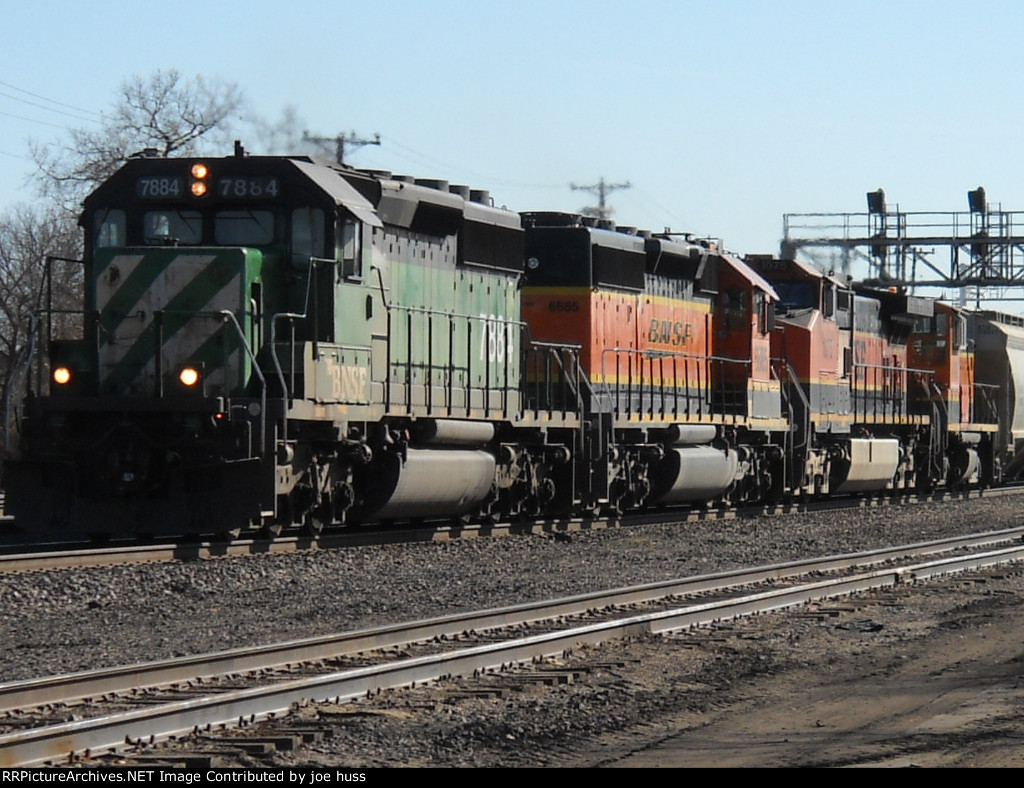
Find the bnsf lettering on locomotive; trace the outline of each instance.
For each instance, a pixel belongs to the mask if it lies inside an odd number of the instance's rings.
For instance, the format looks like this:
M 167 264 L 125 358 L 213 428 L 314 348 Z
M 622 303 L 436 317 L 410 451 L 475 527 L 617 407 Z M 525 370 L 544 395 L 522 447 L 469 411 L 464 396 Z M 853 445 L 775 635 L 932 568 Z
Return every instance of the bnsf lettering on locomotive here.
M 558 312 L 576 312 L 580 311 L 580 304 L 576 301 L 550 301 L 548 307 L 549 311 Z
M 679 321 L 663 321 L 652 319 L 649 330 L 648 339 L 651 343 L 667 344 L 675 347 L 685 345 L 692 336 L 692 324 Z
M 348 365 L 330 366 L 332 389 L 332 398 L 336 401 L 351 401 L 362 402 L 367 400 L 367 368 Z

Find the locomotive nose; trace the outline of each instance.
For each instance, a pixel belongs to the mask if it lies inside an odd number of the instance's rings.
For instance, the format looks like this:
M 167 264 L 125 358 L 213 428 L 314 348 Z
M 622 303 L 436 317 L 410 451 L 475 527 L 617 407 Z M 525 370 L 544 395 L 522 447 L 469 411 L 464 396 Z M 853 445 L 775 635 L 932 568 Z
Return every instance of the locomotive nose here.
M 99 451 L 102 461 L 97 465 L 101 469 L 99 482 L 101 487 L 105 488 L 118 497 L 130 497 L 148 489 L 151 485 L 154 474 L 155 457 L 151 447 L 130 435 L 121 435 Z

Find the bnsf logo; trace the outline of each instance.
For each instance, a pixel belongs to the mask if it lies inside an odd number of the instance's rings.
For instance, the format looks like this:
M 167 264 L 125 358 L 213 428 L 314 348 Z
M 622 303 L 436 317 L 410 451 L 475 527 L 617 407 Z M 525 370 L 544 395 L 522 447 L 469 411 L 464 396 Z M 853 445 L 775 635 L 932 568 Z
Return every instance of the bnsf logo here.
M 653 318 L 649 326 L 648 341 L 652 343 L 665 344 L 673 346 L 685 345 L 692 336 L 692 324 L 679 321 L 661 321 Z
M 331 392 L 332 400 L 338 402 L 366 402 L 368 398 L 368 372 L 366 368 L 349 365 L 340 365 L 329 363 L 327 370 L 330 377 Z

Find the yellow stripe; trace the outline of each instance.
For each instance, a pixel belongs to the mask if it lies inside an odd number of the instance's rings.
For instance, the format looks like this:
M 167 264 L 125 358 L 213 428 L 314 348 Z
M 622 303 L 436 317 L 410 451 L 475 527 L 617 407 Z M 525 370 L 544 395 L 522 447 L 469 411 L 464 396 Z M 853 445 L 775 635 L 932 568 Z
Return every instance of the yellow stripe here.
M 615 296 L 622 300 L 639 299 L 641 294 L 623 294 L 618 291 L 573 287 L 535 287 L 527 286 L 522 289 L 522 294 L 539 297 L 558 297 L 563 298 L 574 295 L 589 300 L 596 295 Z M 706 301 L 686 300 L 664 296 L 644 295 L 645 303 L 654 305 L 685 306 L 709 314 L 712 310 L 712 305 Z

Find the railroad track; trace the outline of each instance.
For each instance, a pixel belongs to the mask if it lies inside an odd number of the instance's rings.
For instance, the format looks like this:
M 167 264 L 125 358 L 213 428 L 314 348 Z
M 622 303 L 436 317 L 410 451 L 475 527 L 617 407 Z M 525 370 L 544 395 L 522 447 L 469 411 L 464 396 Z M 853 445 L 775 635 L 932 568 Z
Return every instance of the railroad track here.
M 671 522 L 683 523 L 744 517 L 779 516 L 812 512 L 991 498 L 1024 494 L 1024 484 L 990 489 L 839 499 L 728 509 L 701 509 L 664 510 L 590 519 L 575 518 L 524 523 L 467 524 L 443 523 L 418 527 L 364 528 L 341 530 L 316 536 L 284 536 L 273 539 L 254 538 L 223 542 L 209 541 L 161 542 L 142 544 L 133 541 L 99 546 L 76 543 L 40 545 L 10 545 L 0 548 L 0 573 L 152 562 L 162 562 L 260 554 L 280 554 L 314 550 L 385 544 L 449 541 L 455 539 L 510 535 L 562 534 L 603 528 Z
M 294 705 L 308 699 L 350 700 L 390 687 L 406 686 L 445 677 L 512 669 L 516 665 L 562 654 L 578 645 L 626 637 L 671 632 L 743 616 L 1024 559 L 1024 527 L 1002 531 L 679 580 L 319 638 L 114 669 L 0 685 L 0 766 L 39 764 L 100 755 L 197 731 L 212 730 L 286 714 Z M 815 577 L 824 571 L 836 575 L 825 580 Z

